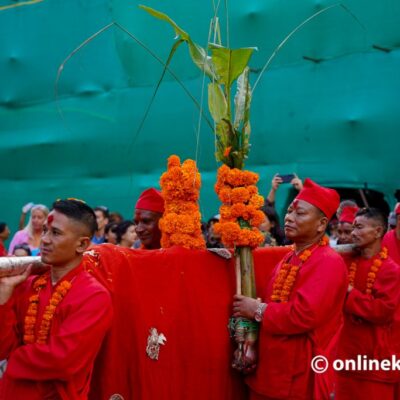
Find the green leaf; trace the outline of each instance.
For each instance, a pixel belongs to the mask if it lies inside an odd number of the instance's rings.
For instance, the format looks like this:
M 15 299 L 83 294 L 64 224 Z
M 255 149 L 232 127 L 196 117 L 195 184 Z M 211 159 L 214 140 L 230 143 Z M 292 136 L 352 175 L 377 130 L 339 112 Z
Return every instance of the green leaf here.
M 193 42 L 188 33 L 182 29 L 166 14 L 149 7 L 143 5 L 139 5 L 139 7 L 147 12 L 154 17 L 161 20 L 168 22 L 173 28 L 177 36 L 179 36 L 188 44 L 190 56 L 197 67 L 213 80 L 217 79 L 211 57 L 207 54 L 206 50 L 197 44 Z
M 257 48 L 242 48 L 233 50 L 225 47 L 214 44 L 210 44 L 210 47 L 212 55 L 212 62 L 215 67 L 215 71 L 219 78 L 218 83 L 223 84 L 228 88 L 230 88 L 232 84 L 243 72 L 248 63 L 253 52 Z
M 251 93 L 249 81 L 249 67 L 246 67 L 243 72 L 238 78 L 237 83 L 237 90 L 234 101 L 235 105 L 235 111 L 234 128 L 238 129 L 242 122 L 245 126 L 248 121 L 251 99 Z
M 221 120 L 227 116 L 227 108 L 228 110 L 227 102 L 222 89 L 221 86 L 216 83 L 210 83 L 208 86 L 208 103 L 210 112 L 216 124 L 218 124 Z

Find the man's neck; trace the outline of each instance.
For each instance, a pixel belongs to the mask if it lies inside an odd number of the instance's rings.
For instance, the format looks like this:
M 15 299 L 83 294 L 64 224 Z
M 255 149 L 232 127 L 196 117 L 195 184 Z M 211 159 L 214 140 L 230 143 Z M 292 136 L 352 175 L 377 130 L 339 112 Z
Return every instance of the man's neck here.
M 66 265 L 62 266 L 52 266 L 51 269 L 51 281 L 53 285 L 54 285 L 67 274 L 81 263 L 82 259 L 82 257 L 78 257 L 80 258 L 75 259 Z
M 295 253 L 298 254 L 304 250 L 319 242 L 323 236 L 324 235 L 320 235 L 318 236 L 313 238 L 300 241 L 297 241 L 293 244 L 295 244 Z
M 369 259 L 375 256 L 380 252 L 381 248 L 381 240 L 377 240 L 368 246 L 360 249 L 360 254 L 362 258 Z

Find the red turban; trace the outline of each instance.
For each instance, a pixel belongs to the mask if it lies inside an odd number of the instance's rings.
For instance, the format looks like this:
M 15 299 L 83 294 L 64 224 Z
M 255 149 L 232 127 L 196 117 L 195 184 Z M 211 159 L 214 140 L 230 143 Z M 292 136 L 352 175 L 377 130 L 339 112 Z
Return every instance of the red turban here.
M 164 200 L 161 194 L 161 192 L 153 188 L 150 188 L 144 191 L 143 191 L 138 200 L 135 206 L 136 209 L 141 209 L 160 213 L 164 213 Z
M 399 202 L 395 208 L 395 213 L 396 215 L 400 215 L 400 204 Z
M 359 208 L 355 206 L 347 206 L 343 208 L 343 209 L 339 219 L 339 222 L 345 222 L 351 224 L 353 224 L 357 211 L 358 213 Z
M 307 202 L 313 205 L 319 209 L 330 219 L 335 213 L 339 205 L 340 201 L 340 197 L 336 190 L 328 188 L 323 187 L 317 184 L 307 177 L 304 182 L 303 188 L 297 196 L 295 200 L 302 200 Z

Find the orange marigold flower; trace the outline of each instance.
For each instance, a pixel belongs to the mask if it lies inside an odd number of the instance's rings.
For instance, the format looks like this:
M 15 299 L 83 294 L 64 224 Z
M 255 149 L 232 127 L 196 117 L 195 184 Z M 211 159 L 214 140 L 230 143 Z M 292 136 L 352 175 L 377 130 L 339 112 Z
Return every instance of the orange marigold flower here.
M 232 203 L 245 203 L 249 200 L 250 196 L 249 192 L 248 191 L 245 187 L 238 187 L 231 190 L 231 199 Z
M 224 151 L 223 154 L 224 157 L 228 157 L 231 151 L 232 147 L 233 146 L 230 146 L 226 148 L 225 149 Z

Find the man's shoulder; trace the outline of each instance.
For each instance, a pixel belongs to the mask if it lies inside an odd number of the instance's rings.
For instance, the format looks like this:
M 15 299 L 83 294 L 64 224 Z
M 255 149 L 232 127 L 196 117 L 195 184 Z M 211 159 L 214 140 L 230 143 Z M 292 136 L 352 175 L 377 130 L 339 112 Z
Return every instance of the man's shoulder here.
M 83 297 L 91 297 L 94 295 L 98 295 L 107 298 L 111 298 L 109 290 L 104 287 L 92 274 L 84 270 L 82 270 L 76 277 L 74 282 L 72 282 L 72 288 L 76 287 L 74 291 L 79 293 Z

